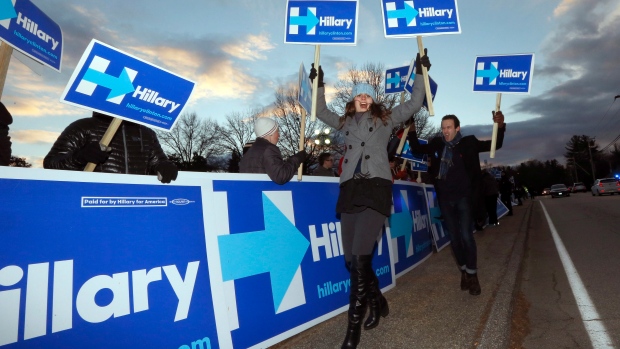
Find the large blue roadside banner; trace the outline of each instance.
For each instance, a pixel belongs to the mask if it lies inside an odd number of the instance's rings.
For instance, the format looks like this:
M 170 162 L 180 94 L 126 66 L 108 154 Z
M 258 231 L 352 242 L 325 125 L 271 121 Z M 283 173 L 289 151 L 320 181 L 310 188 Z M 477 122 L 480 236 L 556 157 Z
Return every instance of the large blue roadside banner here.
M 336 315 L 347 309 L 350 284 L 349 273 L 346 269 L 340 221 L 335 211 L 339 187 L 336 178 L 314 183 L 290 183 L 285 186 L 275 184 L 269 180 L 255 181 L 213 180 L 214 206 L 219 208 L 217 223 L 207 228 L 207 235 L 216 237 L 219 248 L 219 260 L 210 260 L 213 266 L 221 264 L 223 288 L 231 326 L 230 334 L 234 348 L 265 347 L 281 340 L 281 334 L 293 328 L 300 331 L 322 320 Z M 390 263 L 388 239 L 383 234 L 375 251 L 373 264 L 379 275 L 381 287 L 385 290 L 393 286 L 393 276 Z
M 57 24 L 29 0 L 0 0 L 0 37 L 3 41 L 32 59 L 57 71 L 60 72 L 64 45 L 62 32 L 60 26 Z
M 425 192 L 424 185 L 415 183 L 407 184 L 407 185 L 395 183 L 392 190 L 393 194 L 394 211 L 389 219 L 390 230 L 393 247 L 393 261 L 396 277 L 402 276 L 431 255 L 432 251 L 432 246 L 430 224 Z
M 102 113 L 160 130 L 170 131 L 186 105 L 195 86 L 194 82 L 143 60 L 130 55 L 104 43 L 93 39 L 84 52 L 59 101 L 69 104 L 94 110 Z
M 200 186 L 166 186 L 158 184 L 153 176 L 128 176 L 152 181 L 133 184 L 94 182 L 76 182 L 68 179 L 74 172 L 26 169 L 12 178 L 0 177 L 0 215 L 2 221 L 0 257 L 0 348 L 184 348 L 198 342 L 215 348 L 219 347 L 210 287 L 204 233 L 203 211 Z M 45 174 L 46 179 L 23 179 L 38 172 Z M 113 180 L 115 175 L 92 176 Z
M 342 229 L 335 207 L 339 191 L 338 178 L 305 177 L 303 181 L 276 185 L 265 175 L 181 172 L 172 184 L 160 184 L 155 176 L 146 176 L 0 167 L 0 217 L 3 221 L 0 238 L 0 348 L 130 348 L 143 347 L 191 349 L 232 348 L 266 348 L 346 311 L 349 303 L 350 277 L 345 262 Z M 432 254 L 432 238 L 426 194 L 434 193 L 431 186 L 398 181 L 393 187 L 394 212 L 378 235 L 373 256 L 373 268 L 384 292 L 396 286 L 396 277 L 405 274 Z

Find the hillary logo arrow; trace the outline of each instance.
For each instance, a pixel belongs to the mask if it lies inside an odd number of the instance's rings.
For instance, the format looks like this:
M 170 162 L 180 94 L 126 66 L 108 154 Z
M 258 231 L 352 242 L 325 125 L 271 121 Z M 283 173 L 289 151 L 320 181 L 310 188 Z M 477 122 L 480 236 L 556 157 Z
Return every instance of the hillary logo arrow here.
M 130 78 L 126 68 L 123 69 L 119 77 L 115 77 L 91 68 L 89 68 L 82 79 L 110 89 L 110 92 L 107 98 L 108 100 L 135 91 L 135 89 L 132 83 L 132 79 Z
M 307 15 L 305 16 L 291 16 L 290 19 L 290 25 L 299 25 L 306 26 L 306 34 L 308 34 L 319 22 L 319 20 L 313 12 L 308 9 L 307 10 Z
M 17 17 L 17 14 L 14 8 L 13 2 L 10 0 L 0 0 L 0 21 L 2 20 L 11 19 Z
M 388 78 L 386 82 L 389 84 L 394 84 L 395 86 L 399 86 L 401 81 L 401 78 L 399 74 L 397 73 L 395 73 L 392 77 Z
M 387 9 L 386 13 L 388 19 L 394 19 L 403 18 L 407 21 L 407 25 L 411 25 L 411 23 L 419 13 L 412 5 L 409 5 L 405 0 L 403 9 Z M 413 4 L 413 2 L 410 3 Z
M 490 63 L 490 68 L 486 70 L 482 69 L 477 69 L 476 72 L 476 77 L 479 78 L 489 78 L 489 82 L 490 82 L 496 79 L 500 74 L 500 73 L 496 66 L 497 63 L 493 64 L 494 63 Z
M 274 204 L 263 192 L 264 230 L 252 232 L 223 235 L 218 237 L 221 260 L 222 273 L 224 281 L 239 279 L 264 273 L 270 273 L 274 307 L 276 314 L 310 244 L 308 240 L 301 233 Z
M 395 239 L 399 237 L 405 237 L 405 250 L 406 252 L 409 248 L 412 237 L 413 219 L 407 203 L 406 203 L 402 194 L 400 196 L 401 208 L 401 212 L 392 214 L 389 219 L 390 225 L 391 238 Z

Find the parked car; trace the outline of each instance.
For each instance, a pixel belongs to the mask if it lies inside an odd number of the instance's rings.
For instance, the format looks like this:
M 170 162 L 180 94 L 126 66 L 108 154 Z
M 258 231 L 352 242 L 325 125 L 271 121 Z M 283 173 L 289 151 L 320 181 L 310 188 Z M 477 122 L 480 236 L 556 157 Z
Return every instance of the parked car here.
M 583 182 L 577 182 L 573 184 L 572 190 L 573 194 L 575 192 L 587 192 L 587 189 Z
M 570 195 L 570 191 L 565 184 L 555 184 L 551 186 L 550 190 L 550 194 L 552 198 L 561 197 L 569 197 Z
M 596 180 L 591 188 L 591 192 L 594 197 L 596 195 L 600 196 L 605 194 L 612 195 L 616 193 L 620 193 L 620 181 L 614 178 L 604 178 Z
M 541 194 L 542 195 L 549 195 L 550 193 L 550 188 L 544 188 Z

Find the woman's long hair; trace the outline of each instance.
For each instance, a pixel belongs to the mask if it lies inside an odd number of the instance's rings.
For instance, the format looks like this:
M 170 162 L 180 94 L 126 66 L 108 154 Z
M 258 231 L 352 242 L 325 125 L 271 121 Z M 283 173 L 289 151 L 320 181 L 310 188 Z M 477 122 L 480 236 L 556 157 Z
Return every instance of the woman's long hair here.
M 373 118 L 373 122 L 375 123 L 379 120 L 386 126 L 391 116 L 391 112 L 382 102 L 380 103 L 373 100 L 373 102 L 370 106 L 369 110 Z M 346 118 L 354 116 L 356 112 L 355 105 L 355 101 L 353 100 L 346 104 L 345 109 L 345 114 L 340 119 L 340 124 L 338 129 L 342 128 L 346 120 Z

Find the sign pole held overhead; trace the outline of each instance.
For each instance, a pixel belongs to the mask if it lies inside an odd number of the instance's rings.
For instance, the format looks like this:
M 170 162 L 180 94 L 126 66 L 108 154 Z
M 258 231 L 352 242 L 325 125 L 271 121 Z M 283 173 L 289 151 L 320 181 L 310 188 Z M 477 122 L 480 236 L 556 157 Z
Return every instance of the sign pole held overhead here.
M 434 116 L 434 109 L 432 101 L 432 97 L 429 80 L 428 71 L 426 67 L 422 65 L 422 69 L 425 86 L 427 106 L 428 106 L 428 111 L 430 116 Z M 422 36 L 418 35 L 417 40 L 420 57 L 424 56 L 424 48 L 422 40 Z
M 0 98 L 2 97 L 3 89 L 5 84 L 12 52 L 13 52 L 13 48 L 9 45 L 3 42 L 0 46 Z
M 492 135 L 492 139 L 490 153 L 490 158 L 494 158 L 495 157 L 495 153 L 497 141 L 497 137 L 498 131 L 499 126 L 498 123 L 494 122 Z M 495 112 L 497 113 L 501 108 L 501 93 L 497 93 L 496 100 Z
M 115 134 L 120 126 L 122 119 L 117 118 L 113 118 L 108 128 L 102 137 L 100 144 L 103 148 L 107 148 Z M 97 164 L 89 162 L 84 169 L 85 172 L 93 172 Z
M 316 108 L 318 92 L 318 82 L 319 78 L 318 76 L 319 72 L 320 56 L 320 45 L 315 45 L 315 49 L 314 66 L 317 71 L 317 76 L 314 80 L 313 82 L 312 97 L 312 102 L 311 121 L 314 122 L 316 121 Z
M 305 138 L 305 130 L 306 116 L 307 114 L 304 108 L 301 108 L 301 121 L 300 134 L 299 147 L 299 151 L 300 151 L 304 150 Z M 304 163 L 302 162 L 299 167 L 298 170 L 298 181 L 302 181 L 302 177 L 303 167 Z

